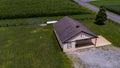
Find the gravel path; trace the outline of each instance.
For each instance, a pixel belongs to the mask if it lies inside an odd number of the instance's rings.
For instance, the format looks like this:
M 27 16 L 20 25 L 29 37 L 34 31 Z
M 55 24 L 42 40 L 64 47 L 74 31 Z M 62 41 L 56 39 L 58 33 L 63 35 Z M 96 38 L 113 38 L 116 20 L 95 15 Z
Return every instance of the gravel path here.
M 103 46 L 105 47 L 93 48 L 92 48 L 81 50 L 76 51 L 67 53 L 68 57 L 73 61 L 74 67 L 75 68 L 120 68 L 120 49 L 118 49 L 112 46 Z
M 83 6 L 90 9 L 91 10 L 96 12 L 100 11 L 98 10 L 100 9 L 92 5 L 87 3 L 88 1 L 92 1 L 90 0 L 74 0 L 74 1 Z M 107 12 L 107 17 L 112 20 L 120 24 L 120 16 L 114 13 L 107 11 L 106 14 Z

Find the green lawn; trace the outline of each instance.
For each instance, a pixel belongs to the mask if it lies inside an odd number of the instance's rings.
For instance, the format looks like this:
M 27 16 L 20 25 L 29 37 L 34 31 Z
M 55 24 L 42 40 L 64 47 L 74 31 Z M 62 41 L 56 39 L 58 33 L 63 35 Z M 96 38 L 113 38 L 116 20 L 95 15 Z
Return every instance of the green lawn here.
M 42 28 L 38 25 L 33 25 L 29 26 L 25 26 L 9 27 L 0 27 L 0 68 L 71 68 L 71 63 L 64 53 L 61 51 L 58 45 L 57 41 L 53 32 L 53 30 L 52 26 L 48 26 L 44 28 Z M 21 20 L 21 21 L 25 22 L 22 20 Z
M 0 19 L 13 18 L 19 18 L 38 17 L 52 16 L 56 16 L 71 15 L 89 13 L 88 11 L 85 11 L 85 9 L 79 5 L 78 5 L 71 0 L 63 0 L 65 1 L 61 0 L 0 0 Z
M 103 36 L 113 44 L 113 46 L 120 47 L 120 41 L 119 43 L 120 37 L 119 39 L 120 35 L 120 24 L 117 23 L 110 20 L 107 20 L 105 23 L 105 25 L 101 26 L 94 24 L 95 20 L 94 22 L 94 19 L 88 20 L 86 18 L 95 18 L 95 14 L 90 15 L 92 14 L 87 14 L 89 15 L 84 15 L 70 16 L 73 18 L 79 21 L 87 27 L 96 34 L 98 35 L 102 35 Z M 86 20 L 81 20 L 81 18 L 85 18 Z
M 120 0 L 100 0 L 96 1 L 92 1 L 88 3 L 95 5 L 99 7 L 99 6 L 108 5 L 115 5 L 120 4 Z
M 118 5 L 103 5 L 106 9 L 112 12 L 116 13 L 120 15 L 120 4 Z
M 53 28 L 52 26 L 48 26 L 44 28 L 39 27 L 41 26 L 36 25 L 32 25 L 30 26 L 26 26 L 8 27 L 0 27 L 0 68 L 71 68 L 71 62 L 62 51 L 61 51 L 54 34 L 53 32 Z M 119 43 L 120 37 L 120 25 L 114 22 L 108 20 L 107 22 L 106 20 L 106 25 L 100 26 L 97 25 L 93 23 L 94 21 L 94 19 L 89 19 L 88 21 L 88 18 L 95 18 L 95 14 L 89 14 L 85 15 L 75 15 L 69 16 L 79 21 L 87 27 L 96 34 L 98 35 L 102 35 L 106 38 L 111 42 L 112 42 L 114 46 L 120 47 L 120 41 Z M 64 16 L 58 16 L 56 17 L 45 17 L 21 19 L 20 19 L 0 20 L 0 23 L 25 23 L 31 21 L 37 20 L 41 21 L 52 20 L 58 20 Z M 80 20 L 83 19 L 85 20 Z
M 109 20 L 105 22 L 106 24 L 102 26 L 99 26 L 95 24 L 93 24 L 94 20 L 91 20 L 87 21 L 80 21 L 83 22 L 84 26 L 85 25 L 95 33 L 95 34 L 104 36 L 104 37 L 108 39 L 106 40 L 108 40 L 112 43 L 113 43 L 114 46 L 119 47 L 120 47 L 120 41 L 119 43 L 120 37 L 119 39 L 120 35 L 120 24 L 118 24 L 112 21 L 109 21 Z
M 53 32 L 53 27 L 50 25 L 47 26 L 43 28 L 38 25 L 23 25 L 25 26 L 7 27 L 0 27 L 0 68 L 72 68 L 72 63 L 67 57 L 61 50 Z M 0 25 L 3 24 L 14 24 L 27 23 L 36 21 L 41 22 L 51 20 L 58 20 L 62 18 L 65 15 L 69 16 L 79 21 L 87 27 L 96 34 L 98 35 L 102 35 L 106 38 L 111 42 L 112 42 L 114 46 L 120 47 L 120 41 L 119 43 L 120 37 L 120 24 L 118 24 L 109 20 L 107 22 L 106 20 L 106 25 L 100 26 L 99 26 L 93 23 L 94 21 L 95 16 L 94 12 L 93 14 L 84 8 L 76 4 L 70 0 L 25 0 L 0 0 L 0 19 L 7 18 L 18 18 L 20 19 L 12 19 L 0 20 Z M 34 18 L 24 18 L 26 17 L 36 17 Z M 105 3 L 103 2 L 99 2 L 100 4 Z M 19 18 L 20 16 L 22 19 Z
M 120 24 L 115 23 L 117 22 L 109 21 L 111 20 L 106 21 L 106 25 L 100 26 L 97 25 L 92 22 L 94 22 L 95 14 L 87 14 L 83 15 L 71 15 L 69 16 L 79 21 L 89 28 L 95 33 L 98 35 L 103 35 L 104 36 L 110 41 L 115 45 L 113 46 L 117 46 L 120 47 L 120 42 L 117 40 L 120 40 L 119 35 L 120 37 L 119 32 L 120 34 Z M 13 23 L 28 23 L 28 22 L 36 20 L 41 21 L 56 20 L 58 20 L 62 18 L 63 17 L 65 16 L 58 16 L 56 17 L 42 17 L 34 18 L 20 19 L 14 19 L 4 20 L 0 20 L 0 24 Z M 91 19 L 87 20 L 89 19 L 87 18 L 93 18 Z M 85 20 L 80 20 L 83 19 Z M 111 31 L 112 29 L 112 33 Z
M 99 7 L 102 6 L 103 6 L 108 10 L 115 13 L 120 14 L 120 0 L 98 0 L 100 1 L 95 1 L 89 2 L 89 3 Z

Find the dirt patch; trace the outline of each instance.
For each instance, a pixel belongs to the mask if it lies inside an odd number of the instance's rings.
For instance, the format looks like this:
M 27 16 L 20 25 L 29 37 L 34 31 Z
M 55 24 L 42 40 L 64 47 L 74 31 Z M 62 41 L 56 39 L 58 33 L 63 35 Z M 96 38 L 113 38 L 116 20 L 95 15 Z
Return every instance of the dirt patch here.
M 74 67 L 75 68 L 120 68 L 120 49 L 116 48 L 112 46 L 106 46 L 102 47 L 96 48 L 91 48 L 87 49 L 74 51 L 72 52 L 68 52 L 67 54 L 69 58 L 73 61 Z

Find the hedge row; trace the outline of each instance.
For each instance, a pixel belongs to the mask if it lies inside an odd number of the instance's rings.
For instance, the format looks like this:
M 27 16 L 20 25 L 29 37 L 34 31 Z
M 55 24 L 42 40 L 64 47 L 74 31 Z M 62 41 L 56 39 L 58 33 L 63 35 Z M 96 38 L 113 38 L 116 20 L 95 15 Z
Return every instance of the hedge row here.
M 42 21 L 34 20 L 36 21 L 32 21 L 25 23 L 11 23 L 13 24 L 9 23 L 3 24 L 1 22 L 0 27 L 4 27 L 15 26 L 19 26 L 28 25 L 32 25 L 39 24 L 46 23 L 46 21 Z M 81 18 L 76 20 L 83 20 L 81 21 L 88 20 L 94 20 L 96 18 Z
M 81 18 L 76 20 L 83 20 L 81 21 L 88 20 L 94 20 L 96 18 Z
M 66 12 L 60 13 L 62 12 L 52 13 L 48 13 L 38 14 L 40 13 L 36 14 L 38 13 L 34 14 L 36 13 L 32 14 L 22 14 L 18 15 L 20 14 L 16 15 L 9 15 L 1 16 L 0 14 L 0 19 L 9 19 L 22 18 L 27 18 L 40 17 L 45 17 L 58 16 L 62 16 L 73 15 L 86 14 L 90 14 L 87 12 L 83 12 L 79 11 L 77 12 Z
M 0 27 L 8 27 L 15 26 L 19 26 L 30 25 L 34 25 L 44 23 L 46 22 L 42 22 L 36 21 L 37 22 L 33 22 L 23 23 L 17 23 L 7 24 L 9 23 L 5 24 L 0 24 Z

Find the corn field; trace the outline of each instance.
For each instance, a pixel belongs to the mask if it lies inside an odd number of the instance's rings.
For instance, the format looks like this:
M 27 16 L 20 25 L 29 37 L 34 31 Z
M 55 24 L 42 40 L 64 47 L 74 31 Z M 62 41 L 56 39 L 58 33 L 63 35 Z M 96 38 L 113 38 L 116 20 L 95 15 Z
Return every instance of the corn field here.
M 73 2 L 71 1 L 73 0 L 0 0 L 0 19 L 8 19 L 17 18 L 21 18 L 36 17 L 45 17 L 54 16 L 58 16 L 73 15 L 80 14 L 89 13 L 89 12 L 84 10 L 84 8 L 80 6 Z

